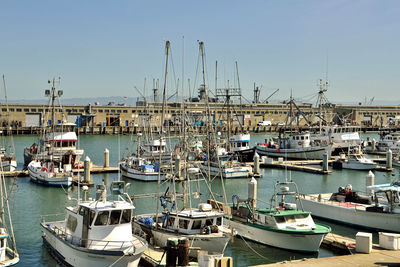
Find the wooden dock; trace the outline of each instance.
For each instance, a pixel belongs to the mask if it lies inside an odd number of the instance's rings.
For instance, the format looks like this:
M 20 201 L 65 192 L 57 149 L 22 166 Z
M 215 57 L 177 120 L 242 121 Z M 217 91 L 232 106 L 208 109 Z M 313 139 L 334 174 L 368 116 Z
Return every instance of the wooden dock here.
M 91 173 L 93 174 L 100 173 L 114 173 L 118 172 L 118 167 L 112 167 L 114 166 L 109 167 L 105 167 L 101 166 L 93 165 L 91 169 Z M 5 171 L 3 172 L 5 177 L 28 177 L 29 175 L 28 171 L 26 170 L 17 170 L 13 171 Z M 73 173 L 75 174 L 84 172 L 84 169 L 82 168 L 78 168 L 80 169 L 73 169 Z
M 355 247 L 356 242 L 355 239 L 348 237 L 342 236 L 331 232 L 331 233 L 325 236 L 324 240 L 322 242 L 321 247 L 323 247 L 327 249 L 339 252 L 343 254 L 351 254 L 353 251 Z
M 140 266 L 150 267 L 161 266 L 165 266 L 166 264 L 166 258 L 165 251 L 160 248 L 156 248 L 150 245 L 149 245 L 142 255 L 140 261 Z
M 352 238 L 339 235 L 330 232 L 324 239 L 321 245 L 321 247 L 340 252 L 348 255 L 320 258 L 308 258 L 296 260 L 280 262 L 272 264 L 257 265 L 257 267 L 266 266 L 271 267 L 276 266 L 276 267 L 284 265 L 285 266 L 347 266 L 400 266 L 400 252 L 395 250 L 385 250 L 381 248 L 377 244 L 373 244 L 373 248 L 370 254 L 357 253 L 355 250 L 356 241 Z
M 356 253 L 356 254 L 340 256 L 320 258 L 312 258 L 289 261 L 281 262 L 272 264 L 258 265 L 253 267 L 273 267 L 290 266 L 303 267 L 316 266 L 314 267 L 325 266 L 329 267 L 336 266 L 400 266 L 400 252 L 395 250 L 385 250 L 377 248 L 374 248 L 372 252 L 369 254 Z
M 329 170 L 325 171 L 320 168 L 307 166 L 311 164 L 310 164 L 303 163 L 305 164 L 293 164 L 287 161 L 283 162 L 278 162 L 274 161 L 271 163 L 260 162 L 260 167 L 263 168 L 275 168 L 292 170 L 299 171 L 307 172 L 317 174 L 328 174 L 332 172 L 333 171 Z M 312 165 L 316 165 L 314 164 L 312 164 Z

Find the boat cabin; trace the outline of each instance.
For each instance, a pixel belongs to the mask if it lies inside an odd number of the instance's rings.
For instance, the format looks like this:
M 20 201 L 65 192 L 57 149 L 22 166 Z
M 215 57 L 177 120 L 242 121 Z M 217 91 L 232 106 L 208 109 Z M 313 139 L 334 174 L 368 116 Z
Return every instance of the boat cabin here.
M 306 133 L 302 134 L 293 134 L 286 137 L 281 138 L 277 138 L 274 140 L 278 145 L 280 149 L 294 149 L 298 148 L 309 147 L 310 145 L 310 135 L 309 133 Z
M 218 232 L 218 227 L 222 227 L 223 223 L 223 213 L 218 212 L 209 210 L 205 211 L 205 210 L 201 208 L 195 209 L 189 209 L 178 212 L 164 212 L 163 221 L 163 228 L 169 229 L 175 231 L 185 234 L 208 234 L 214 232 Z
M 155 140 L 152 140 L 146 144 L 145 143 L 144 150 L 147 152 L 149 152 L 153 154 L 162 153 L 166 152 L 166 141 L 164 140 L 160 141 L 159 139 Z
M 281 210 L 277 213 L 273 210 L 266 209 L 256 210 L 254 217 L 255 220 L 262 223 L 262 224 L 266 224 L 277 229 L 291 229 L 298 230 L 315 229 L 316 227 L 310 212 L 289 209 Z
M 234 135 L 230 138 L 229 142 L 232 150 L 233 152 L 250 149 L 250 135 L 248 134 L 242 134 L 240 135 Z
M 93 249 L 98 249 L 98 247 L 105 246 L 107 241 L 116 242 L 115 246 L 128 246 L 130 241 L 132 241 L 132 235 L 131 222 L 133 206 L 129 203 L 124 201 L 106 202 L 105 203 L 96 201 L 82 203 L 77 207 L 67 207 L 66 210 L 66 223 L 65 221 L 67 238 L 73 244 Z

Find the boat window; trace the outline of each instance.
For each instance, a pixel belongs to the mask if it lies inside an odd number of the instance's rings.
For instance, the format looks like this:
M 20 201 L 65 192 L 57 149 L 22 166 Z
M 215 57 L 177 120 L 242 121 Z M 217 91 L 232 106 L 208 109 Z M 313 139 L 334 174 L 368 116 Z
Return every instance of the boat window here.
M 309 136 L 305 136 L 305 139 L 308 140 L 309 138 Z
M 194 220 L 192 225 L 192 229 L 200 229 L 201 227 L 201 220 Z
M 131 209 L 124 209 L 122 213 L 121 224 L 126 223 L 130 223 L 131 219 Z
M 304 140 L 304 136 L 301 136 L 301 140 Z
M 207 219 L 206 222 L 206 226 L 214 225 L 213 224 L 213 219 Z
M 179 228 L 184 229 L 188 229 L 188 227 L 189 221 L 184 219 L 179 219 Z
M 110 225 L 119 224 L 119 222 L 121 215 L 121 210 L 112 210 L 111 213 L 109 223 Z
M 168 222 L 168 226 L 172 226 L 173 227 L 174 226 L 175 218 L 176 217 L 169 217 Z
M 216 224 L 217 226 L 221 226 L 222 224 L 222 217 L 218 217 L 216 220 Z
M 285 223 L 286 221 L 284 217 L 282 216 L 275 216 L 275 220 L 278 224 L 281 223 Z
M 75 232 L 77 225 L 77 218 L 73 216 L 69 215 L 67 221 L 66 226 L 67 230 L 71 230 L 69 231 Z
M 241 147 L 241 143 L 236 143 L 237 148 L 238 147 Z
M 81 206 L 78 213 L 79 213 L 79 215 L 83 216 L 85 212 L 85 208 L 86 210 L 87 208 Z
M 309 215 L 305 214 L 296 214 L 295 217 L 297 219 L 303 219 L 307 217 Z
M 294 223 L 295 221 L 295 216 L 293 215 L 290 215 L 286 216 L 286 221 L 289 223 Z
M 94 225 L 97 226 L 107 225 L 108 218 L 109 216 L 109 211 L 99 211 L 97 215 L 97 217 Z

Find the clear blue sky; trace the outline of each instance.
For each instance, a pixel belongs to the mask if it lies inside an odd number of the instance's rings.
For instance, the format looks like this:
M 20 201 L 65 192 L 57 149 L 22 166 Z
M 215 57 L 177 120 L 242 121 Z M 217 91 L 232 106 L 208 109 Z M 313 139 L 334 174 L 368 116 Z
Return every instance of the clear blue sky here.
M 325 77 L 327 54 L 329 58 L 329 76 L 330 86 L 327 96 L 331 101 L 363 101 L 364 97 L 399 101 L 400 53 L 400 1 L 395 1 L 341 0 L 323 1 L 233 1 L 53 1 L 7 1 L 3 0 L 0 6 L 0 73 L 6 75 L 9 99 L 40 99 L 49 78 L 61 76 L 65 97 L 120 96 L 137 97 L 133 85 L 143 89 L 143 81 L 146 76 L 149 86 L 152 78 L 162 78 L 165 40 L 171 40 L 175 76 L 171 69 L 168 90 L 175 91 L 173 77 L 181 78 L 182 63 L 182 35 L 185 39 L 185 79 L 191 78 L 193 87 L 198 56 L 198 39 L 205 42 L 207 61 L 208 85 L 214 89 L 215 61 L 219 62 L 219 85 L 224 85 L 228 79 L 233 86 L 234 74 L 234 62 L 238 60 L 241 86 L 246 97 L 252 99 L 253 82 L 263 86 L 261 98 L 265 98 L 275 88 L 281 88 L 277 98 L 283 99 L 288 98 L 291 88 L 296 98 L 310 95 L 317 92 L 317 79 Z

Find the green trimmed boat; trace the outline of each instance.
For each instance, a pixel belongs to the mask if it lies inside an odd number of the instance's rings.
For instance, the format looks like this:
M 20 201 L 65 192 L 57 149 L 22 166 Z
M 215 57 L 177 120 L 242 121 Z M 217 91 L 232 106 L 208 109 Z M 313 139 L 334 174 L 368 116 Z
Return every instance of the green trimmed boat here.
M 303 209 L 299 196 L 297 185 L 293 182 L 277 182 L 274 187 L 274 195 L 270 201 L 270 208 L 257 209 L 257 182 L 253 177 L 249 183 L 249 196 L 247 200 L 241 200 L 236 194 L 232 198 L 233 205 L 230 210 L 229 220 L 224 220 L 238 235 L 250 240 L 267 245 L 285 249 L 306 252 L 317 252 L 324 237 L 331 231 L 330 227 L 315 223 L 312 218 L 311 213 Z M 296 203 L 285 203 L 285 197 L 293 197 Z M 279 186 L 281 191 L 276 191 Z M 295 191 L 290 191 L 291 186 Z M 301 208 L 297 208 L 300 204 Z

